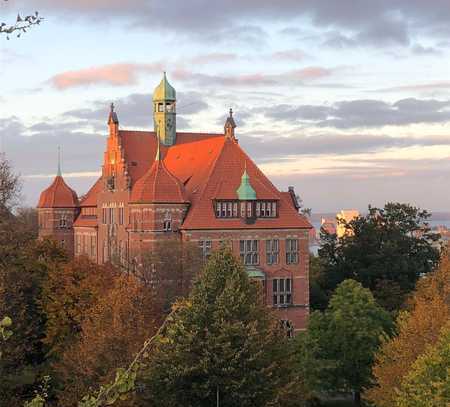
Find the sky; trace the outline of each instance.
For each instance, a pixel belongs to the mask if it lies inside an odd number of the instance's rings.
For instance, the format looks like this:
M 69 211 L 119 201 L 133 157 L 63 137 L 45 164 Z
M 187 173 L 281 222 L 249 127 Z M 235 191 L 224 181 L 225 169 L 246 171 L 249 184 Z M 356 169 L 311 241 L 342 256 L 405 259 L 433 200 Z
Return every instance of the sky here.
M 239 142 L 277 187 L 283 190 L 292 185 L 308 207 L 315 212 L 331 212 L 352 208 L 363 210 L 369 205 L 380 206 L 392 201 L 409 203 L 433 211 L 450 211 L 450 197 L 447 186 L 450 175 L 450 2 L 446 0 L 193 0 L 185 1 L 121 0 L 11 0 L 0 3 L 0 22 L 13 22 L 17 14 L 28 15 L 37 10 L 46 20 L 19 38 L 0 37 L 0 148 L 23 179 L 23 205 L 36 206 L 40 191 L 49 185 L 56 172 L 58 145 L 62 151 L 62 163 L 65 180 L 80 194 L 85 193 L 99 174 L 106 140 L 109 105 L 114 101 L 122 129 L 152 130 L 152 93 L 165 71 L 177 91 L 178 103 L 177 127 L 181 131 L 221 132 L 230 106 L 234 109 Z

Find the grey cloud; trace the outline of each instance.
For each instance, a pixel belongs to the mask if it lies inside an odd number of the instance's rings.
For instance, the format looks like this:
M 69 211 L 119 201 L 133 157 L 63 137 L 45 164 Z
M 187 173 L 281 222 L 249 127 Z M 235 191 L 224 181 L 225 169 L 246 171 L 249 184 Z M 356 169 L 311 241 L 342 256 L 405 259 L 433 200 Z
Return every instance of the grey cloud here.
M 300 135 L 285 137 L 280 137 L 276 132 L 267 132 L 258 136 L 248 134 L 239 136 L 240 142 L 251 156 L 263 161 L 276 161 L 288 157 L 324 155 L 343 155 L 365 153 L 373 153 L 392 148 L 404 148 L 416 146 L 450 146 L 450 138 L 439 136 L 409 137 L 397 137 L 385 135 L 349 134 L 342 135 L 329 133 L 313 136 Z
M 208 0 L 194 0 L 187 2 L 164 2 L 157 0 L 92 0 L 88 2 L 73 0 L 21 0 L 22 6 L 37 8 L 50 15 L 57 14 L 71 20 L 75 16 L 92 19 L 116 22 L 120 17 L 124 23 L 124 27 L 131 25 L 154 29 L 155 27 L 174 33 L 186 33 L 203 41 L 228 40 L 236 29 L 243 41 L 250 40 L 253 45 L 261 41 L 261 36 L 254 32 L 269 21 L 275 21 L 296 27 L 300 18 L 308 18 L 319 29 L 333 29 L 350 32 L 352 38 L 375 45 L 384 45 L 388 44 L 409 45 L 409 34 L 432 30 L 443 34 L 449 32 L 448 23 L 450 19 L 450 3 L 445 0 L 426 1 L 422 0 L 344 0 L 337 1 L 323 0 L 284 0 L 281 4 L 272 0 L 241 0 L 237 8 L 234 1 Z M 246 39 L 245 30 L 249 20 L 260 26 L 248 31 Z
M 340 129 L 380 127 L 390 125 L 396 126 L 423 123 L 442 123 L 450 121 L 450 100 L 442 101 L 431 99 L 422 100 L 411 98 L 391 103 L 369 99 L 364 100 L 342 101 L 329 105 L 303 105 L 299 106 L 279 105 L 272 109 L 255 110 L 263 113 L 270 118 L 282 120 L 289 122 L 308 122 L 319 127 L 332 127 Z

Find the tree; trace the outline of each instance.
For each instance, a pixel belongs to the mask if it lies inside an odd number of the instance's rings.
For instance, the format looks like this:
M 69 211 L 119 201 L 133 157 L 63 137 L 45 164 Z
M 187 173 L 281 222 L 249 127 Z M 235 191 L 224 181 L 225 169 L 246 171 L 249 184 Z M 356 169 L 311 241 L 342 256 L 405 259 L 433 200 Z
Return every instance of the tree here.
M 162 321 L 162 313 L 151 288 L 144 285 L 135 276 L 122 274 L 115 279 L 112 288 L 100 298 L 96 304 L 86 311 L 80 326 L 81 330 L 79 340 L 71 345 L 63 354 L 61 360 L 57 365 L 57 374 L 65 386 L 58 393 L 58 406 L 74 406 L 89 389 L 106 383 L 114 379 L 115 369 L 119 366 L 126 366 L 131 362 L 147 338 L 153 335 L 157 330 Z
M 27 15 L 22 17 L 18 13 L 16 20 L 13 24 L 8 24 L 4 22 L 0 22 L 0 34 L 5 34 L 7 39 L 9 40 L 11 34 L 15 34 L 19 39 L 22 34 L 27 32 L 31 27 L 35 25 L 39 25 L 44 19 L 38 15 L 40 14 L 37 11 L 33 14 Z M 6 2 L 9 0 L 3 0 Z
M 319 285 L 330 295 L 338 284 L 346 279 L 353 279 L 360 282 L 363 286 L 370 289 L 377 300 L 385 309 L 392 311 L 400 308 L 408 294 L 413 290 L 418 279 L 435 268 L 439 260 L 439 252 L 433 245 L 440 236 L 431 232 L 426 222 L 430 215 L 425 211 L 405 204 L 389 203 L 382 209 L 368 207 L 369 211 L 367 215 L 359 217 L 345 224 L 347 234 L 339 239 L 334 235 L 323 233 L 322 238 L 324 243 L 318 253 L 324 266 L 324 270 Z
M 403 379 L 410 371 L 411 367 L 428 346 L 433 346 L 437 341 L 442 328 L 450 319 L 450 261 L 448 254 L 444 254 L 438 269 L 420 280 L 414 293 L 408 304 L 408 309 L 399 315 L 396 322 L 396 335 L 391 338 L 385 338 L 382 345 L 377 353 L 373 370 L 376 385 L 365 393 L 365 398 L 379 407 L 393 407 L 396 395 Z
M 153 405 L 208 407 L 215 404 L 218 396 L 221 406 L 263 406 L 277 403 L 277 391 L 285 382 L 289 374 L 289 362 L 283 351 L 286 346 L 286 340 L 279 323 L 263 303 L 261 297 L 261 289 L 258 283 L 250 282 L 240 262 L 236 260 L 228 249 L 213 254 L 187 299 L 177 304 L 177 312 L 158 339 L 154 350 L 149 356 L 148 367 L 142 376 L 144 391 L 143 399 Z
M 316 311 L 311 315 L 306 338 L 302 340 L 307 342 L 300 349 L 303 353 L 300 358 L 306 358 L 309 365 L 309 374 L 315 377 L 310 378 L 310 383 L 320 391 L 331 392 L 353 392 L 356 406 L 360 404 L 360 395 L 363 389 L 371 384 L 372 378 L 371 371 L 374 355 L 380 344 L 382 335 L 390 332 L 392 328 L 392 322 L 389 314 L 376 303 L 370 291 L 354 280 L 345 280 L 337 288 L 331 299 L 328 307 L 324 312 Z
M 6 158 L 4 154 L 0 153 L 0 215 L 4 212 L 9 212 L 12 208 L 17 202 L 21 187 L 20 183 L 19 178 L 13 171 L 10 163 Z
M 65 258 L 65 253 L 53 241 L 37 241 L 28 243 L 16 251 L 9 254 L 5 263 L 0 264 L 0 315 L 9 315 L 14 322 L 13 335 L 3 346 L 3 356 L 0 362 L 0 404 L 7 403 L 11 405 L 20 404 L 22 400 L 29 398 L 33 391 L 33 387 L 46 372 L 46 357 L 47 349 L 43 341 L 45 334 L 45 316 L 40 306 L 43 282 L 46 278 L 49 269 L 54 262 L 59 262 Z
M 440 407 L 450 405 L 450 326 L 448 323 L 440 335 L 438 341 L 435 345 L 428 348 L 423 355 L 421 355 L 413 365 L 411 370 L 404 379 L 396 397 L 395 404 L 396 407 Z
M 322 288 L 321 282 L 324 277 L 324 267 L 322 259 L 318 256 L 310 255 L 309 268 L 309 284 L 310 302 L 310 306 L 312 310 L 324 310 L 328 304 L 328 300 L 327 292 Z

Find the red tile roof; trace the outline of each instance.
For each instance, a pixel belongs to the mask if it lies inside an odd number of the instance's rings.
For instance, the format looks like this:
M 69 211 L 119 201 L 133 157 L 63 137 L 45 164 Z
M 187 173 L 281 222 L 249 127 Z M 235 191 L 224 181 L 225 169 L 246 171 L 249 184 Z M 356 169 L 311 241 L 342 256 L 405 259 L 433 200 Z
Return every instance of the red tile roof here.
M 183 184 L 173 175 L 168 171 L 162 159 L 157 160 L 155 160 L 150 170 L 135 183 L 132 189 L 130 199 L 130 203 L 189 203 Z
M 81 197 L 80 204 L 81 207 L 97 206 L 97 196 L 100 191 L 101 191 L 102 187 L 102 178 L 100 177 L 83 197 Z
M 45 190 L 41 193 L 38 205 L 38 208 L 74 208 L 79 206 L 78 198 L 76 192 L 67 185 L 62 177 L 58 175 L 55 178 L 52 184 Z
M 129 131 L 121 130 L 119 134 L 132 185 L 131 202 L 191 202 L 190 208 L 181 229 L 185 229 L 294 228 L 308 229 L 312 227 L 306 218 L 296 211 L 290 193 L 281 193 L 259 169 L 241 148 L 236 141 L 219 134 L 177 133 L 176 144 L 170 147 L 161 145 L 161 154 L 165 159 L 155 163 L 157 145 L 155 132 Z M 258 199 L 278 201 L 278 218 L 258 218 L 253 225 L 246 225 L 242 219 L 228 219 L 216 218 L 212 202 L 217 199 L 237 199 L 236 191 L 240 184 L 244 168 L 246 168 L 250 178 L 250 182 L 255 191 Z M 82 201 L 82 206 L 96 205 L 96 195 L 101 189 L 100 178 Z

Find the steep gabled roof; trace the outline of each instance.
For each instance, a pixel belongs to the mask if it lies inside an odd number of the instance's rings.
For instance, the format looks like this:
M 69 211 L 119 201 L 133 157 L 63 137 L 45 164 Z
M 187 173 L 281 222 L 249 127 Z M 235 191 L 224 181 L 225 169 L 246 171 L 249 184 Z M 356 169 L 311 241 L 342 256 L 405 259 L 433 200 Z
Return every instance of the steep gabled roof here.
M 81 198 L 80 202 L 80 206 L 83 207 L 88 207 L 97 206 L 97 196 L 100 191 L 101 191 L 102 187 L 102 178 L 100 177 L 94 184 L 86 194 Z
M 45 190 L 41 193 L 38 205 L 38 208 L 75 208 L 79 206 L 78 198 L 76 192 L 69 187 L 65 182 L 61 175 L 57 175 L 51 185 Z
M 257 199 L 269 199 L 278 201 L 278 218 L 258 218 L 251 227 L 256 229 L 273 228 L 311 228 L 310 223 L 303 216 L 298 213 L 291 203 L 287 201 L 234 140 L 226 138 L 219 155 L 209 168 L 208 174 L 204 174 L 203 187 L 195 194 L 191 196 L 192 206 L 183 224 L 181 229 L 233 229 L 248 228 L 243 219 L 235 218 L 216 218 L 212 202 L 217 199 L 239 199 L 236 192 L 240 186 L 242 174 L 247 171 L 251 184 L 255 191 Z

